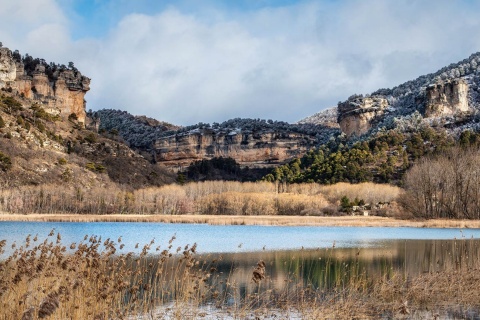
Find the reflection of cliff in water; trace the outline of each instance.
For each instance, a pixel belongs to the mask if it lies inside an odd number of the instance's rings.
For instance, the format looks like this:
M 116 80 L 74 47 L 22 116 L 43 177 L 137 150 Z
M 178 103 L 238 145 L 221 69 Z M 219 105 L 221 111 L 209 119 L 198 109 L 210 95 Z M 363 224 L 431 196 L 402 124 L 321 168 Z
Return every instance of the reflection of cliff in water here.
M 332 248 L 328 249 L 246 253 L 224 254 L 216 264 L 218 276 L 215 286 L 219 292 L 230 291 L 231 296 L 238 297 L 264 290 L 282 291 L 311 286 L 315 288 L 327 289 L 335 285 L 364 282 L 366 284 L 379 277 L 388 277 L 395 272 L 400 272 L 408 277 L 427 272 L 434 272 L 446 269 L 480 266 L 480 240 L 401 240 L 384 242 L 381 247 L 373 248 Z M 252 281 L 252 273 L 256 265 L 261 259 L 266 263 L 265 273 L 266 277 L 259 285 Z

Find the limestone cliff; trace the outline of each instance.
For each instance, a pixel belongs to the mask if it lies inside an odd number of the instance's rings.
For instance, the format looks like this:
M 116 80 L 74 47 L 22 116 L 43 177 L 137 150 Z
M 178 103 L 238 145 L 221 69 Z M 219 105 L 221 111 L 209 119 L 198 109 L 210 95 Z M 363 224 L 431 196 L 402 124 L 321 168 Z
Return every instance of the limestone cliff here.
M 338 108 L 338 121 L 341 129 L 348 137 L 353 136 L 359 136 L 366 133 L 371 127 L 373 122 L 383 114 L 385 108 L 389 105 L 386 99 L 382 97 L 371 97 L 355 96 L 342 103 L 339 103 Z
M 395 128 L 410 127 L 411 119 L 420 116 L 419 121 L 427 124 L 444 125 L 447 130 L 460 131 L 464 129 L 480 129 L 480 125 L 474 118 L 480 111 L 480 52 L 472 55 L 468 58 L 443 68 L 434 73 L 421 76 L 391 89 L 380 89 L 372 93 L 367 97 L 355 95 L 338 104 L 338 120 L 341 130 L 349 137 L 358 137 L 368 133 Z M 461 124 L 462 128 L 458 128 Z
M 9 91 L 17 95 L 19 99 L 23 100 L 25 104 L 37 103 L 50 114 L 57 115 L 66 120 L 71 114 L 75 114 L 78 121 L 84 124 L 86 119 L 85 104 L 84 96 L 89 89 L 90 79 L 84 76 L 74 67 L 68 68 L 64 66 L 57 66 L 53 64 L 48 65 L 45 61 L 38 59 L 22 59 L 18 56 L 14 56 L 10 50 L 2 47 L 0 50 L 0 89 Z M 28 64 L 26 69 L 25 61 Z
M 430 85 L 426 90 L 426 96 L 425 117 L 435 117 L 447 115 L 452 115 L 459 112 L 465 112 L 469 110 L 468 97 L 468 83 L 462 79 L 457 79 L 439 83 L 438 84 Z
M 3 88 L 5 85 L 7 83 L 15 80 L 16 76 L 16 66 L 13 60 L 11 51 L 8 48 L 0 47 L 0 88 Z
M 161 138 L 156 141 L 154 147 L 156 160 L 174 169 L 180 169 L 187 166 L 194 161 L 216 157 L 230 157 L 234 159 L 241 165 L 256 168 L 272 166 L 302 155 L 308 150 L 316 145 L 316 137 L 298 133 L 283 133 L 272 131 L 260 131 L 254 132 L 250 131 L 230 130 L 195 129 L 189 132 Z

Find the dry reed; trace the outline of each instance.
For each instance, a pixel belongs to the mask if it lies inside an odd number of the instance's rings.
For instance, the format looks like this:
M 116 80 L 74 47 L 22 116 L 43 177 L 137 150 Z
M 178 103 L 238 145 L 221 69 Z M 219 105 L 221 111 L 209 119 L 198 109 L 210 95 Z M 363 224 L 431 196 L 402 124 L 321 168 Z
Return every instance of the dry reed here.
M 287 226 L 339 226 L 362 227 L 410 227 L 433 228 L 480 228 L 480 220 L 456 220 L 442 219 L 420 220 L 401 220 L 392 218 L 373 216 L 366 217 L 362 216 L 321 217 L 313 216 L 266 216 L 262 215 L 254 216 L 212 215 L 160 215 L 111 214 L 107 215 L 82 214 L 0 214 L 0 221 L 31 221 L 54 222 L 148 222 L 171 223 L 189 223 L 219 225 L 264 225 Z
M 109 188 L 98 187 L 88 188 L 79 186 L 69 187 L 58 185 L 26 186 L 15 188 L 0 189 L 0 212 L 19 214 L 44 213 L 48 214 L 63 213 L 86 214 L 140 214 L 144 215 L 159 214 L 175 215 L 192 214 L 250 215 L 337 215 L 339 200 L 346 195 L 352 199 L 359 198 L 371 203 L 392 201 L 399 195 L 400 189 L 396 187 L 369 183 L 354 185 L 342 183 L 331 186 L 322 186 L 318 184 L 303 184 L 281 185 L 267 182 L 247 183 L 220 181 L 208 181 L 210 182 L 190 183 L 183 185 L 170 185 L 157 188 L 148 188 L 131 191 L 113 187 Z
M 380 277 L 370 278 L 355 258 L 349 263 L 339 263 L 327 255 L 324 269 L 315 275 L 307 257 L 315 259 L 315 252 L 298 251 L 298 257 L 284 262 L 285 276 L 283 284 L 274 283 L 269 273 L 269 264 L 259 260 L 249 273 L 237 274 L 233 265 L 227 275 L 222 274 L 222 257 L 204 257 L 196 255 L 196 245 L 174 248 L 174 236 L 165 247 L 158 247 L 153 241 L 141 248 L 138 254 L 117 252 L 122 246 L 121 238 L 116 241 L 87 235 L 82 242 L 70 244 L 69 249 L 62 245 L 61 236 L 52 232 L 42 243 L 35 237 L 28 236 L 24 244 L 0 262 L 0 307 L 3 319 L 146 319 L 167 317 L 172 319 L 203 318 L 208 305 L 215 307 L 209 309 L 215 317 L 231 317 L 236 318 L 273 316 L 282 318 L 293 316 L 309 319 L 400 318 L 407 315 L 443 316 L 454 311 L 465 318 L 466 310 L 477 315 L 480 305 L 480 260 L 471 252 L 478 252 L 478 243 L 468 240 L 460 240 L 454 244 L 455 251 L 447 253 L 453 264 L 446 264 L 444 269 L 412 276 L 390 269 Z M 0 257 L 6 246 L 6 241 L 0 241 Z M 315 284 L 309 280 L 314 275 L 320 282 Z

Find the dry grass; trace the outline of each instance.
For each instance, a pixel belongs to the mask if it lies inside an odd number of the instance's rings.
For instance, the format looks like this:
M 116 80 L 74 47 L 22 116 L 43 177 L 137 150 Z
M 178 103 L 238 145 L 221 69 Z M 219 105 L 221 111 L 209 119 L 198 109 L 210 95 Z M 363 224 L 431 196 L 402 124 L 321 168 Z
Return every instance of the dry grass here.
M 173 238 L 168 244 L 158 247 L 152 242 L 139 249 L 139 253 L 116 254 L 122 243 L 121 238 L 115 241 L 87 235 L 82 242 L 70 245 L 70 251 L 61 244 L 61 234 L 52 234 L 43 242 L 29 236 L 25 244 L 0 263 L 0 307 L 3 319 L 150 319 L 154 318 L 195 319 L 204 317 L 208 314 L 215 318 L 229 317 L 234 318 L 272 318 L 299 317 L 306 319 L 351 319 L 404 318 L 408 316 L 415 318 L 443 318 L 450 312 L 458 312 L 458 318 L 466 317 L 465 310 L 473 310 L 478 313 L 480 305 L 480 269 L 479 257 L 466 250 L 470 240 L 460 240 L 455 245 L 457 252 L 445 253 L 457 262 L 443 270 L 407 277 L 399 270 L 391 270 L 378 277 L 369 278 L 355 259 L 349 264 L 335 262 L 328 255 L 320 274 L 320 283 L 314 286 L 298 273 L 299 263 L 308 274 L 308 259 L 315 258 L 315 252 L 299 253 L 299 258 L 285 260 L 286 272 L 284 281 L 274 282 L 266 270 L 267 263 L 260 261 L 252 264 L 250 272 L 236 274 L 233 261 L 230 270 L 219 270 L 222 257 L 196 256 L 196 245 L 174 248 Z M 0 254 L 7 243 L 0 241 Z
M 4 260 L 0 261 L 0 307 L 3 319 L 132 319 L 145 318 L 193 319 L 205 317 L 207 304 L 213 306 L 213 316 L 217 318 L 227 317 L 238 318 L 275 316 L 281 318 L 296 316 L 306 319 L 361 319 L 396 318 L 444 318 L 450 312 L 458 312 L 458 318 L 465 318 L 467 311 L 473 311 L 478 316 L 480 304 L 480 264 L 479 257 L 472 256 L 467 250 L 470 244 L 469 240 L 462 240 L 455 244 L 456 252 L 445 253 L 454 257 L 454 263 L 437 272 L 408 276 L 397 270 L 388 269 L 382 276 L 371 278 L 359 267 L 358 260 L 339 264 L 328 257 L 320 276 L 322 284 L 315 286 L 305 280 L 304 275 L 312 272 L 302 259 L 286 261 L 288 271 L 282 285 L 273 283 L 266 269 L 268 265 L 263 260 L 253 264 L 250 272 L 233 276 L 234 262 L 225 275 L 219 269 L 222 258 L 196 256 L 196 246 L 174 249 L 173 239 L 167 244 L 157 248 L 153 241 L 139 249 L 139 254 L 118 254 L 116 250 L 122 246 L 121 238 L 116 241 L 87 235 L 82 242 L 65 247 L 61 244 L 61 235 L 52 231 L 48 239 L 40 243 L 36 238 L 27 237 L 25 244 Z M 6 244 L 0 241 L 0 255 Z M 308 258 L 314 254 L 306 252 Z M 299 265 L 303 271 L 299 274 Z
M 390 202 L 401 192 L 396 187 L 369 183 L 356 185 L 342 183 L 334 186 L 322 186 L 318 184 L 277 184 L 265 182 L 247 183 L 220 181 L 208 181 L 210 182 L 190 183 L 183 185 L 170 185 L 157 188 L 148 188 L 132 191 L 124 190 L 117 187 L 67 187 L 59 185 L 26 186 L 17 188 L 0 189 L 0 212 L 23 214 L 36 213 L 56 214 L 60 212 L 82 214 L 198 214 L 245 215 L 338 215 L 339 199 L 346 195 L 352 199 L 357 198 L 373 202 Z
M 373 204 L 380 202 L 390 202 L 396 200 L 402 192 L 402 189 L 398 187 L 386 184 L 378 184 L 369 182 L 357 184 L 342 183 L 326 186 L 322 186 L 319 191 L 320 193 L 324 194 L 327 199 L 332 202 L 338 201 L 340 199 L 344 196 L 346 196 L 350 199 L 356 199 L 354 198 L 362 199 L 367 203 Z
M 31 221 L 54 222 L 148 222 L 171 223 L 191 223 L 217 225 L 263 225 L 286 226 L 341 226 L 364 227 L 415 227 L 438 228 L 480 228 L 480 220 L 455 220 L 443 219 L 421 220 L 403 220 L 385 217 L 369 216 L 368 217 L 358 216 L 323 217 L 311 216 L 268 216 L 260 215 L 256 216 L 214 215 L 151 215 L 117 214 L 102 215 L 88 214 L 38 214 L 34 213 L 30 214 L 16 214 L 0 213 L 0 221 Z

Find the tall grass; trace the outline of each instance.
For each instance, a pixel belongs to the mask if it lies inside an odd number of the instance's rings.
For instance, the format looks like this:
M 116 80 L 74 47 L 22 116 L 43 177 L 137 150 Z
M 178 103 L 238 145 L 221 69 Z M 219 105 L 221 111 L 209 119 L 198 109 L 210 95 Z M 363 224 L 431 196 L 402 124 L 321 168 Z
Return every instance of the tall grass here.
M 401 190 L 396 187 L 369 183 L 356 185 L 342 183 L 331 186 L 322 186 L 318 184 L 303 184 L 281 185 L 267 182 L 247 183 L 220 181 L 211 181 L 182 185 L 170 185 L 157 188 L 148 188 L 132 191 L 116 188 L 102 188 L 66 187 L 57 185 L 27 186 L 16 188 L 0 189 L 0 212 L 25 214 L 32 213 L 45 213 L 50 214 L 61 213 L 104 214 L 208 214 L 231 215 L 333 215 L 338 214 L 339 199 L 347 195 L 350 199 L 358 198 L 370 203 L 381 202 L 389 202 L 396 199 Z
M 357 184 L 351 184 L 342 182 L 333 185 L 323 186 L 319 187 L 319 193 L 324 194 L 327 199 L 332 202 L 337 201 L 344 196 L 346 196 L 350 199 L 356 199 L 354 198 L 362 199 L 367 203 L 373 204 L 381 202 L 389 202 L 394 201 L 399 197 L 402 192 L 401 188 L 392 185 L 384 184 L 379 184 L 368 182 Z
M 277 318 L 284 318 L 290 315 L 308 319 L 387 318 L 400 318 L 410 314 L 413 318 L 445 317 L 448 312 L 457 312 L 459 317 L 478 316 L 480 304 L 480 264 L 478 240 L 458 240 L 428 259 L 430 264 L 440 258 L 445 264 L 417 273 L 395 268 L 395 256 L 388 260 L 380 273 L 374 276 L 369 271 L 371 262 L 362 262 L 358 254 L 350 249 L 342 251 L 349 259 L 336 259 L 336 248 L 313 251 L 300 250 L 292 256 L 262 260 L 262 253 L 256 253 L 258 259 L 246 261 L 252 268 L 237 268 L 243 257 L 204 256 L 196 254 L 196 246 L 176 247 L 173 237 L 168 244 L 157 245 L 154 241 L 138 249 L 138 253 L 121 253 L 122 239 L 113 240 L 92 236 L 85 236 L 84 240 L 66 247 L 62 244 L 61 235 L 52 231 L 46 240 L 40 241 L 35 237 L 28 236 L 24 244 L 0 262 L 0 319 L 147 319 L 167 317 L 172 319 L 203 318 L 207 310 L 217 317 L 243 318 L 254 315 L 260 317 L 275 314 Z M 7 244 L 0 240 L 0 258 Z M 275 271 L 280 272 L 281 278 L 272 276 Z

